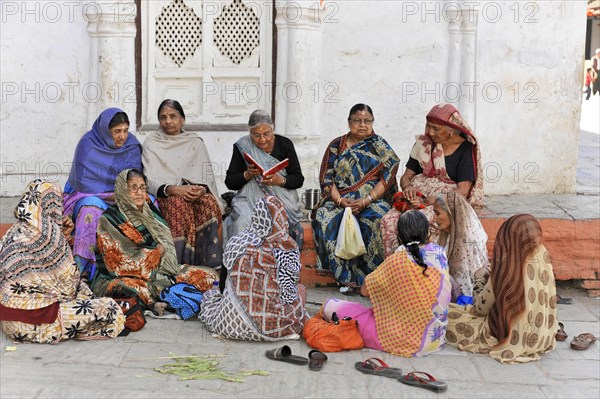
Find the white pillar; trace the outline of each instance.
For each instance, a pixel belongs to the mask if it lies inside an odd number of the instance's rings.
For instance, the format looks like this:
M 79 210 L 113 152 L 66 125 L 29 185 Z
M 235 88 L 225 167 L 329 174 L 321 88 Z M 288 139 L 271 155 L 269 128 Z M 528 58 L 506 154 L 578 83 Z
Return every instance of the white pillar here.
M 85 3 L 85 17 L 88 22 L 88 33 L 91 37 L 90 56 L 90 81 L 87 86 L 86 97 L 88 104 L 88 126 L 92 125 L 94 121 L 103 110 L 110 107 L 117 107 L 123 109 L 127 114 L 130 120 L 131 130 L 135 130 L 136 112 L 135 67 L 135 37 L 136 33 L 135 18 L 137 11 L 134 0 L 93 0 Z
M 446 11 L 448 22 L 449 20 L 448 32 L 449 36 L 448 57 L 446 83 L 454 85 L 457 84 L 460 86 L 461 80 L 461 63 L 462 41 L 461 25 L 462 13 L 457 8 L 451 7 Z
M 472 127 L 475 128 L 476 94 L 481 87 L 475 87 L 477 76 L 476 72 L 477 56 L 477 38 L 478 2 L 446 0 L 447 6 L 445 11 L 449 22 L 449 49 L 447 71 L 447 83 L 459 87 L 460 95 L 456 97 L 454 104 Z
M 276 25 L 277 29 L 277 83 L 275 101 L 275 130 L 293 140 L 306 178 L 304 188 L 318 188 L 318 169 L 320 162 L 319 146 L 322 123 L 322 98 L 318 98 L 323 94 L 322 85 L 319 74 L 322 68 L 322 9 L 318 7 L 319 2 L 300 0 L 277 1 Z
M 461 68 L 462 96 L 459 104 L 461 112 L 463 116 L 473 129 L 476 129 L 475 123 L 476 107 L 476 93 L 481 89 L 481 85 L 474 89 L 473 85 L 477 83 L 477 75 L 476 71 L 477 59 L 477 32 L 478 10 L 473 8 L 469 8 L 463 11 L 463 17 L 461 26 L 463 37 Z

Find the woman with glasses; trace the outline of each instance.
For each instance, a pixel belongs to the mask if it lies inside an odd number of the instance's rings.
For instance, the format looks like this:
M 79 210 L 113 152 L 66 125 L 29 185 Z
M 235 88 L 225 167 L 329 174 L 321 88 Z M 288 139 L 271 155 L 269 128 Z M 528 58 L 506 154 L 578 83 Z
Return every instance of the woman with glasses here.
M 391 197 L 397 191 L 396 176 L 399 164 L 399 159 L 389 144 L 373 131 L 374 118 L 372 109 L 367 104 L 357 104 L 351 108 L 348 119 L 349 132 L 333 140 L 328 146 L 321 163 L 320 182 L 323 195 L 312 223 L 318 256 L 317 267 L 320 273 L 333 275 L 341 286 L 340 292 L 353 293 L 363 284 L 365 277 L 383 261 L 383 254 L 379 224 L 381 217 L 391 209 Z M 348 206 L 358 221 L 366 250 L 365 254 L 350 260 L 345 260 L 334 256 L 339 227 L 344 211 Z
M 114 203 L 114 184 L 116 176 L 124 169 L 131 168 L 141 168 L 141 156 L 142 146 L 134 135 L 129 132 L 129 120 L 127 114 L 118 108 L 109 108 L 102 112 L 89 131 L 81 138 L 76 148 L 74 158 L 69 177 L 64 189 L 64 214 L 72 219 L 75 226 L 70 242 L 72 246 L 74 258 L 84 278 L 93 279 L 96 269 L 95 248 L 97 223 L 104 210 Z
M 115 183 L 115 200 L 116 204 L 107 209 L 99 220 L 97 234 L 97 257 L 98 272 L 92 283 L 93 293 L 100 297 L 137 297 L 146 305 L 161 314 L 167 304 L 161 303 L 156 306 L 159 294 L 162 289 L 173 284 L 181 267 L 178 263 L 172 236 L 169 227 L 157 208 L 148 199 L 148 190 L 147 179 L 139 170 L 130 169 L 120 172 Z
M 217 191 L 212 164 L 204 142 L 197 134 L 183 130 L 185 115 L 183 109 L 178 101 L 168 99 L 159 104 L 158 115 L 160 129 L 149 136 L 144 143 L 142 159 L 145 173 L 148 178 L 149 192 L 157 197 L 158 203 L 173 235 L 178 262 L 182 264 L 199 265 L 218 268 L 222 262 L 221 227 L 222 223 L 223 205 Z
M 231 190 L 237 190 L 232 202 L 232 213 L 225 219 L 226 237 L 233 237 L 250 225 L 252 212 L 259 199 L 270 195 L 279 198 L 284 204 L 288 218 L 290 235 L 301 249 L 303 240 L 303 232 L 301 224 L 302 213 L 298 205 L 299 201 L 297 189 L 302 187 L 304 180 L 299 161 L 293 144 L 290 139 L 274 133 L 274 124 L 268 112 L 261 110 L 256 110 L 251 114 L 248 122 L 249 134 L 239 139 L 234 145 L 232 156 L 226 175 L 225 184 Z M 261 170 L 255 165 L 244 158 L 244 152 L 248 155 L 265 171 L 287 159 L 288 163 L 286 167 L 272 174 L 263 176 Z
M 482 165 L 478 142 L 471 128 L 456 108 L 450 104 L 440 104 L 433 107 L 426 116 L 427 121 L 425 131 L 422 135 L 417 136 L 404 172 L 400 180 L 402 194 L 414 209 L 422 208 L 428 219 L 432 219 L 433 213 L 431 205 L 437 195 L 452 191 L 459 193 L 466 198 L 472 207 L 476 210 L 482 207 L 484 199 Z M 385 257 L 390 256 L 399 245 L 397 238 L 397 223 L 401 212 L 395 208 L 383 217 L 381 224 Z M 437 231 L 433 230 L 433 238 L 437 237 Z M 421 193 L 424 197 L 416 194 Z

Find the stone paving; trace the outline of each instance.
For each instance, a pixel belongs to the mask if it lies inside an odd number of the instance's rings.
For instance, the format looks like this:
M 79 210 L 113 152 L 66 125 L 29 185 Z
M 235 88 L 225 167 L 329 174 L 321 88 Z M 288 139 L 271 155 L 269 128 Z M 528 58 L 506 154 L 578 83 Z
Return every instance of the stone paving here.
M 266 350 L 285 344 L 290 346 L 294 354 L 306 356 L 310 349 L 303 340 L 274 343 L 257 343 L 222 340 L 211 335 L 198 320 L 162 320 L 150 319 L 143 329 L 126 337 L 104 341 L 67 341 L 56 345 L 14 344 L 3 335 L 0 356 L 0 398 L 35 398 L 189 398 L 393 398 L 431 397 L 516 398 L 598 398 L 600 394 L 600 351 L 598 342 L 586 351 L 574 351 L 568 346 L 572 337 L 585 331 L 600 336 L 600 300 L 587 297 L 579 291 L 565 287 L 558 290 L 562 295 L 575 297 L 572 305 L 559 305 L 559 317 L 569 335 L 567 341 L 557 343 L 557 349 L 545 355 L 541 361 L 516 365 L 503 365 L 485 355 L 465 353 L 451 347 L 424 358 L 403 358 L 368 349 L 328 354 L 329 358 L 321 372 L 310 371 L 307 366 L 299 366 L 270 360 L 263 355 Z M 269 371 L 269 376 L 249 376 L 243 384 L 219 380 L 178 381 L 177 377 L 156 373 L 153 369 L 171 361 L 165 358 L 170 352 L 179 355 L 226 354 L 221 363 L 225 370 L 247 369 Z M 404 373 L 415 370 L 425 371 L 448 383 L 448 391 L 438 395 L 428 391 L 404 385 L 392 379 L 362 374 L 354 369 L 354 363 L 371 357 L 381 358 L 391 366 L 402 368 Z M 308 301 L 319 303 L 329 296 L 340 296 L 335 288 L 314 288 L 309 290 Z M 315 314 L 319 306 L 312 304 L 307 307 L 310 314 Z M 5 348 L 15 345 L 17 351 L 11 352 Z

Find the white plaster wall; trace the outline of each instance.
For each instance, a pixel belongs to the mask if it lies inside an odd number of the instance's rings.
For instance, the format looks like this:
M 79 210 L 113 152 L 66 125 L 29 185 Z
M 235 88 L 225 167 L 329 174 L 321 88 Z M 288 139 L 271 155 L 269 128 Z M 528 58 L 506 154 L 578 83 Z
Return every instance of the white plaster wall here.
M 502 2 L 470 2 L 478 6 L 477 55 L 475 101 L 475 120 L 467 121 L 474 126 L 480 140 L 485 170 L 485 194 L 538 193 L 561 193 L 574 191 L 581 95 L 580 91 L 585 39 L 585 2 L 556 1 Z M 448 52 L 448 19 L 443 2 L 382 1 L 376 4 L 354 1 L 342 2 L 326 2 L 321 83 L 333 82 L 340 88 L 335 97 L 338 102 L 323 102 L 322 139 L 319 145 L 321 155 L 331 139 L 347 131 L 346 117 L 350 107 L 359 101 L 372 105 L 376 121 L 374 130 L 388 140 L 404 163 L 414 142 L 414 135 L 423 132 L 426 112 L 436 103 L 454 95 L 445 89 Z M 420 89 L 415 95 L 406 91 L 415 85 Z M 496 99 L 495 90 L 499 88 L 502 94 Z
M 87 23 L 83 18 L 81 2 L 30 2 L 3 1 L 0 5 L 0 53 L 1 69 L 0 150 L 1 173 L 0 178 L 0 196 L 21 194 L 26 183 L 37 177 L 45 177 L 63 184 L 68 174 L 75 147 L 79 139 L 89 128 L 87 124 L 87 100 L 96 100 L 94 87 L 86 94 L 85 89 L 89 81 L 89 38 L 87 32 Z
M 477 76 L 480 83 L 492 82 L 502 89 L 502 94 L 495 103 L 490 96 L 478 99 L 476 111 L 476 126 L 481 142 L 486 170 L 486 193 L 491 194 L 534 193 L 557 193 L 574 192 L 575 186 L 581 102 L 582 71 L 584 58 L 586 16 L 584 2 L 556 1 L 539 1 L 528 3 L 519 3 L 519 14 L 507 3 L 500 2 L 503 17 L 496 22 L 480 21 L 478 35 L 478 55 Z
M 486 171 L 486 194 L 572 192 L 574 187 L 585 36 L 585 3 L 580 1 L 480 2 L 477 41 L 477 84 L 492 84 L 489 94 L 476 89 L 475 120 L 470 120 L 480 138 Z M 417 134 L 423 131 L 426 111 L 452 93 L 445 92 L 448 51 L 448 22 L 442 1 L 379 1 L 325 1 L 320 69 L 314 71 L 314 84 L 302 88 L 302 96 L 310 96 L 317 108 L 321 138 L 316 156 L 299 153 L 306 177 L 305 188 L 317 187 L 318 165 L 329 141 L 347 131 L 347 114 L 353 104 L 364 101 L 373 107 L 376 119 L 375 130 L 389 141 L 404 164 Z M 82 2 L 1 2 L 0 49 L 2 93 L 0 116 L 0 153 L 2 168 L 0 195 L 17 195 L 32 177 L 51 177 L 61 171 L 60 185 L 64 183 L 77 141 L 88 129 L 88 102 L 95 99 L 93 91 L 85 93 L 83 88 L 90 85 L 90 43 Z M 202 133 L 214 163 L 220 190 L 225 191 L 223 182 L 233 143 L 244 133 L 236 132 Z M 500 87 L 502 94 L 496 103 L 490 101 L 493 87 Z M 49 7 L 43 8 L 46 3 L 60 5 L 61 17 Z M 498 6 L 503 14 L 496 22 L 493 12 Z M 60 97 L 55 94 L 55 87 L 63 89 Z M 525 23 L 527 15 L 538 22 Z M 25 13 L 24 3 L 34 12 Z M 275 125 L 278 133 L 287 133 Z M 516 15 L 515 3 L 521 7 Z M 515 102 L 517 87 L 520 94 Z

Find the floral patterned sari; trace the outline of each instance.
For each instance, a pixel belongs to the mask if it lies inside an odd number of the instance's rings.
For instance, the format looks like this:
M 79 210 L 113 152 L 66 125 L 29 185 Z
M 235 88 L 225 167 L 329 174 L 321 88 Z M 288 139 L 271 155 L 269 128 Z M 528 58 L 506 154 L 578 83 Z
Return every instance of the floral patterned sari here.
M 19 342 L 56 343 L 71 338 L 87 340 L 93 339 L 114 338 L 123 330 L 125 318 L 119 306 L 111 298 L 94 298 L 89 288 L 81 280 L 79 271 L 62 230 L 62 196 L 58 188 L 52 184 L 41 180 L 34 180 L 28 187 L 15 211 L 18 221 L 10 228 L 0 242 L 0 317 L 2 329 L 9 338 Z
M 320 180 L 323 196 L 312 224 L 318 257 L 317 268 L 321 274 L 333 275 L 341 285 L 354 286 L 362 285 L 365 277 L 383 261 L 382 245 L 379 224 L 380 220 L 391 208 L 391 196 L 397 191 L 396 176 L 399 164 L 399 159 L 389 144 L 380 136 L 373 134 L 353 146 L 346 145 L 349 134 L 333 139 L 324 155 L 321 166 Z M 350 260 L 345 260 L 335 256 L 335 248 L 338 232 L 344 209 L 336 205 L 330 198 L 331 185 L 335 184 L 341 196 L 352 200 L 367 196 L 380 181 L 385 185 L 387 192 L 356 215 L 366 249 L 366 254 Z

